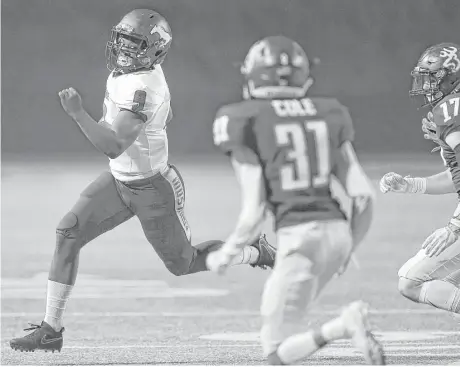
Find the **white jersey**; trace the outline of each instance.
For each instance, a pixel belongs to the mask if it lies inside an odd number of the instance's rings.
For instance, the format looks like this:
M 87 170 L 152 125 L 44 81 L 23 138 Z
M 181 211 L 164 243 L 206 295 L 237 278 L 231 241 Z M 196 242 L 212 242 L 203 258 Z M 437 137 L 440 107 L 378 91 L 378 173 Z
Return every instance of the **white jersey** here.
M 108 125 L 112 125 L 120 110 L 130 110 L 142 116 L 146 120 L 139 135 L 132 145 L 118 157 L 110 160 L 110 168 L 114 177 L 121 181 L 130 181 L 150 177 L 166 168 L 168 160 L 168 140 L 166 130 L 166 125 L 171 118 L 170 93 L 161 66 L 157 65 L 155 69 L 114 76 L 113 72 L 108 77 L 103 108 L 104 112 L 102 120 Z

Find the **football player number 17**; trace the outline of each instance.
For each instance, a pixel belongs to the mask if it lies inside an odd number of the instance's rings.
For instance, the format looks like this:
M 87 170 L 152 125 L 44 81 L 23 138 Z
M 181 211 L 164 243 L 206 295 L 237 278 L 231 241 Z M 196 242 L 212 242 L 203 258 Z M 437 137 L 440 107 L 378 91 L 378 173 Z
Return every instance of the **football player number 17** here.
M 291 123 L 275 125 L 275 134 L 278 146 L 289 146 L 286 155 L 286 159 L 288 163 L 283 165 L 280 170 L 281 188 L 286 191 L 298 190 L 324 186 L 328 184 L 331 168 L 330 169 L 329 146 L 329 136 L 326 122 L 322 120 L 315 120 L 302 123 Z M 313 143 L 310 147 L 308 142 Z

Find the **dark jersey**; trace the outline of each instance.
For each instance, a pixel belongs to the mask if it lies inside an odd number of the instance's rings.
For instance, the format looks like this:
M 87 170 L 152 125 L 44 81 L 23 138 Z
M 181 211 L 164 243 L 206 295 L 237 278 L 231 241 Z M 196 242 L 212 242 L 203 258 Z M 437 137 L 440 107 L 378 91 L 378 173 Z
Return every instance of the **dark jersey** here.
M 262 165 L 267 196 L 267 203 L 275 216 L 277 228 L 293 225 L 310 221 L 346 218 L 338 202 L 332 197 L 330 187 L 330 178 L 336 164 L 340 164 L 340 148 L 344 141 L 353 141 L 354 133 L 351 119 L 346 108 L 335 99 L 325 98 L 301 99 L 263 100 L 250 100 L 222 107 L 218 112 L 213 128 L 215 144 L 223 151 L 228 154 L 249 148 L 258 156 L 258 164 Z
M 437 126 L 437 135 L 440 139 L 439 144 L 442 149 L 441 154 L 447 168 L 448 167 L 452 175 L 453 182 L 457 192 L 460 196 L 460 167 L 456 157 L 456 153 L 450 147 L 446 142 L 446 138 L 451 132 L 460 131 L 460 118 L 459 114 L 460 94 L 453 94 L 446 97 L 435 106 L 432 111 L 433 115 L 433 119 Z

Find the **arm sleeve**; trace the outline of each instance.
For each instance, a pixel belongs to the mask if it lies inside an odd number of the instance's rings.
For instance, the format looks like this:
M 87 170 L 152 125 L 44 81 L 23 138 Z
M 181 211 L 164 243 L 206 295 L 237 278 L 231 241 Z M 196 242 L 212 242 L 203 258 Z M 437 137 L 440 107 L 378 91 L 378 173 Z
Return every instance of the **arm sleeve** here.
M 339 144 L 342 145 L 345 141 L 353 142 L 355 137 L 355 133 L 352 120 L 349 112 L 347 108 L 343 106 L 342 105 L 342 109 L 343 125 L 340 133 L 340 137 Z
M 257 153 L 257 147 L 255 135 L 252 128 L 252 122 L 250 118 L 243 116 L 236 116 L 227 109 L 223 108 L 218 112 L 213 125 L 213 132 L 214 144 L 225 154 L 230 156 L 240 163 L 255 164 L 259 164 L 259 159 Z
M 241 191 L 241 208 L 236 227 L 227 240 L 223 250 L 233 253 L 235 249 L 240 249 L 245 246 L 251 244 L 260 234 L 262 225 L 265 218 L 265 188 L 263 178 L 262 168 L 258 165 L 240 163 L 232 158 L 232 163 Z

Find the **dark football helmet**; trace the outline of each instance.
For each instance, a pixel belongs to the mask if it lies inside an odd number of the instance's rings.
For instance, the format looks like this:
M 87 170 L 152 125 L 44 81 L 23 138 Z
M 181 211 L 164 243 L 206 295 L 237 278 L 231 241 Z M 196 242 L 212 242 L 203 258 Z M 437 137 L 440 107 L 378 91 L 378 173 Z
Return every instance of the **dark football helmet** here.
M 460 46 L 454 43 L 441 43 L 429 47 L 424 51 L 411 73 L 412 79 L 412 87 L 410 91 L 410 96 L 417 96 L 424 95 L 426 103 L 422 106 L 434 105 L 449 94 L 458 92 L 460 88 Z
M 243 95 L 244 99 L 257 98 L 299 98 L 304 97 L 307 91 L 313 83 L 313 79 L 310 76 L 310 63 L 306 54 L 300 45 L 294 41 L 284 36 L 270 36 L 256 42 L 250 49 L 241 68 L 241 72 L 245 79 L 245 84 L 243 90 Z

